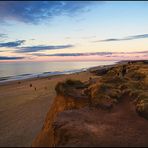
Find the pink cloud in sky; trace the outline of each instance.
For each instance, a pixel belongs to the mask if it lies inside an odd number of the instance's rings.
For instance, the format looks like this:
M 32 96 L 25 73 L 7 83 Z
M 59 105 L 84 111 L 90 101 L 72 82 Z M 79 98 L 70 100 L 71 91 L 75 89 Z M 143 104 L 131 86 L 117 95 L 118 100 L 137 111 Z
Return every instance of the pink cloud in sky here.
M 98 55 L 84 56 L 55 56 L 39 57 L 38 60 L 41 61 L 111 61 L 109 60 L 113 61 L 128 60 L 148 60 L 148 54 L 138 53 L 129 54 L 123 53 L 125 54 L 121 53 L 114 53 L 116 54 L 108 55 L 100 55 L 102 56 Z
M 38 61 L 113 61 L 130 60 L 148 60 L 148 51 L 142 51 L 140 52 L 115 52 L 111 54 L 101 55 L 94 55 L 88 54 L 81 56 L 34 56 L 22 59 L 23 60 L 9 60 L 10 61 L 8 62 L 23 61 L 35 61 L 33 62 Z M 7 62 L 8 60 L 2 61 L 0 61 L 1 62 Z

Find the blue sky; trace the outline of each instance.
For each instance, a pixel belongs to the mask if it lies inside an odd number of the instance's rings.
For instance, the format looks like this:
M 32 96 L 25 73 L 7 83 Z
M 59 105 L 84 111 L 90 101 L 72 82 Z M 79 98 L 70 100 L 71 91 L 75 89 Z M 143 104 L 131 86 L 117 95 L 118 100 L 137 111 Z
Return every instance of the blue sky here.
M 148 59 L 148 43 L 147 45 L 148 37 L 148 2 L 120 1 L 118 2 L 114 1 L 108 2 L 104 1 L 100 2 L 94 1 L 56 1 L 21 1 L 0 1 L 0 61 L 55 61 L 60 60 L 64 61 L 69 60 L 104 60 L 135 59 Z

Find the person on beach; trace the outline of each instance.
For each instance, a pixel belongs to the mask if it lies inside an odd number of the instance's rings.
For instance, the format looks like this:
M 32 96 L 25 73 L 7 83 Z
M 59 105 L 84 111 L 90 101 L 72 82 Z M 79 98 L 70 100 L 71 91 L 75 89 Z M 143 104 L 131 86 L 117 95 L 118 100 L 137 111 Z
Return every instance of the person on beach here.
M 122 77 L 124 77 L 127 72 L 126 64 L 125 66 L 124 64 L 121 71 Z

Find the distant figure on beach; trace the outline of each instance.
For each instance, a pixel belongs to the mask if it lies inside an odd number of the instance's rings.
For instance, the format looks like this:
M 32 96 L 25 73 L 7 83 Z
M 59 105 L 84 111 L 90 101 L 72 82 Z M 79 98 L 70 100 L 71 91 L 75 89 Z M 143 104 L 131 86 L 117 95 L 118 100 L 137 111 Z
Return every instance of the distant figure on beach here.
M 127 72 L 127 70 L 126 65 L 123 65 L 121 73 L 122 73 L 122 77 L 124 77 Z
M 132 61 L 129 61 L 128 64 L 131 65 L 132 63 Z

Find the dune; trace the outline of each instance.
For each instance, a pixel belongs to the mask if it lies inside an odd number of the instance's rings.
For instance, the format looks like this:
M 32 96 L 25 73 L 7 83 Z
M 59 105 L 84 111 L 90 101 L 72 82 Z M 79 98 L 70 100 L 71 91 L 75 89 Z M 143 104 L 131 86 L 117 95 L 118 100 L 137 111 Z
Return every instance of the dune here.
M 55 87 L 56 95 L 51 106 L 50 106 L 43 125 L 41 130 L 34 139 L 32 143 L 32 147 L 65 147 L 108 146 L 140 147 L 144 147 L 148 146 L 148 140 L 147 142 L 148 132 L 148 72 L 148 61 L 140 61 L 128 62 L 120 63 L 113 66 L 101 68 L 95 68 L 88 71 L 91 75 L 88 80 L 76 79 L 67 79 L 62 82 L 57 83 Z

